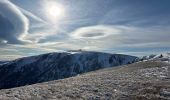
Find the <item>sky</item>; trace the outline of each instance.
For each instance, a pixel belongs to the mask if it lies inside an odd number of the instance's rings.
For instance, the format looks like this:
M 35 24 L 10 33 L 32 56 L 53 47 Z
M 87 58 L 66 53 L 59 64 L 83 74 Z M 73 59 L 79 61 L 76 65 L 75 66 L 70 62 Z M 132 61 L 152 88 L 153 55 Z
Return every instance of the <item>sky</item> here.
M 170 51 L 170 0 L 0 0 L 0 60 L 16 59 L 22 57 L 35 55 L 52 52 L 58 52 L 68 50 L 74 50 L 81 49 L 91 51 L 99 51 L 104 52 L 126 54 L 138 56 L 161 53 Z

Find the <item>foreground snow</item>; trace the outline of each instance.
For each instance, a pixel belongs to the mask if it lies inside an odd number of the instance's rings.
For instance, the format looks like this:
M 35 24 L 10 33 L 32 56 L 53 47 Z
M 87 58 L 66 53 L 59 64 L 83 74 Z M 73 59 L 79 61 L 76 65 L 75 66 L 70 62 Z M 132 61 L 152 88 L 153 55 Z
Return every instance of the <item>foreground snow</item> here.
M 143 100 L 169 100 L 170 98 L 170 65 L 166 63 L 162 62 L 152 61 L 149 61 L 145 62 L 140 62 L 129 65 L 125 65 L 120 67 L 111 68 L 107 68 L 105 69 L 87 73 L 83 75 L 80 75 L 75 77 L 54 81 L 43 83 L 32 85 L 16 88 L 4 90 L 0 90 L 0 100 L 55 100 L 90 100 Z

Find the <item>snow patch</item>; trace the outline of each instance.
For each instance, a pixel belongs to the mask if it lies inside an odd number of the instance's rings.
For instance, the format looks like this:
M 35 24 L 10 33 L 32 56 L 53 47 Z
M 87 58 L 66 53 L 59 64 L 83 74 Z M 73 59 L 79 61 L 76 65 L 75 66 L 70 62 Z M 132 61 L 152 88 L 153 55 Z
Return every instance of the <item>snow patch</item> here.
M 140 69 L 140 71 L 139 71 L 142 76 L 147 77 L 151 77 L 164 78 L 168 78 L 169 76 L 169 71 L 170 67 L 169 66 L 165 66 L 163 67 L 156 67 L 152 68 Z

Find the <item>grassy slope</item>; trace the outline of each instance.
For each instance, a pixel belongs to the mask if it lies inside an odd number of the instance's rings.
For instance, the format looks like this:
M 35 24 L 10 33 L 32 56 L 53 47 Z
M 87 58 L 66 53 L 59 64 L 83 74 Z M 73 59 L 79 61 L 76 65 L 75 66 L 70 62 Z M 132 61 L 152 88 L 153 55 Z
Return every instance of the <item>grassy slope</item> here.
M 13 100 L 17 99 L 26 100 L 49 100 L 47 99 L 54 100 L 59 99 L 70 100 L 68 99 L 75 100 L 82 100 L 86 99 L 91 100 L 113 100 L 111 99 L 118 100 L 153 100 L 165 100 L 169 99 L 170 100 L 170 65 L 162 62 L 153 62 L 149 61 L 151 62 L 142 62 L 129 65 L 122 66 L 114 68 L 109 68 L 92 72 L 87 73 L 79 76 L 74 77 L 61 80 L 54 81 L 27 86 L 10 89 L 4 90 L 0 90 L 0 100 Z

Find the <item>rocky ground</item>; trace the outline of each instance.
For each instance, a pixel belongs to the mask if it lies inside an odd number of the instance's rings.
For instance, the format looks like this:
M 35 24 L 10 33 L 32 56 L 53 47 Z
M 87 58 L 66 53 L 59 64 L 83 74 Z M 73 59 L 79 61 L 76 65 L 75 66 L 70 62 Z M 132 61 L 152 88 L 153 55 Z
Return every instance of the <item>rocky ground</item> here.
M 4 89 L 0 90 L 0 100 L 170 100 L 170 66 L 168 63 L 152 61 L 147 61 L 149 62 L 140 62 L 129 65 L 126 65 L 114 68 L 108 68 L 101 70 L 96 71 L 87 73 L 82 75 L 78 75 L 78 76 L 60 80 L 41 83 L 10 89 Z

